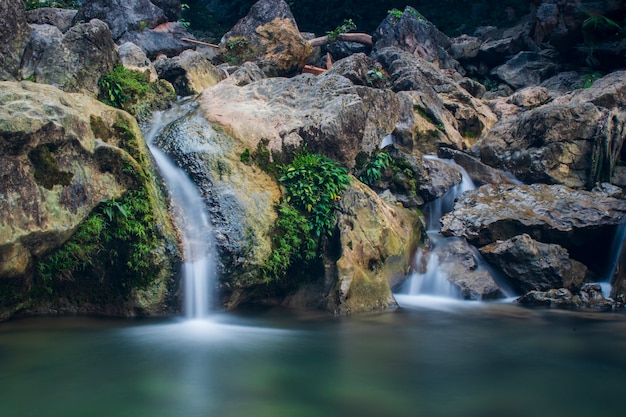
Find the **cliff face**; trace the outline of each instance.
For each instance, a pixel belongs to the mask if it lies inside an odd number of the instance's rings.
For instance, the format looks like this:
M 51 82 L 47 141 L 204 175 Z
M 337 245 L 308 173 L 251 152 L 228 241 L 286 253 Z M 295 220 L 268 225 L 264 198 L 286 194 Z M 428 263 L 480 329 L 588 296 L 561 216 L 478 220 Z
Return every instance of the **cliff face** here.
M 0 82 L 0 265 L 0 318 L 21 310 L 32 312 L 72 312 L 128 315 L 161 313 L 172 309 L 169 291 L 174 287 L 177 256 L 175 235 L 150 163 L 150 158 L 135 120 L 130 116 L 83 95 L 65 93 L 51 86 L 26 82 Z

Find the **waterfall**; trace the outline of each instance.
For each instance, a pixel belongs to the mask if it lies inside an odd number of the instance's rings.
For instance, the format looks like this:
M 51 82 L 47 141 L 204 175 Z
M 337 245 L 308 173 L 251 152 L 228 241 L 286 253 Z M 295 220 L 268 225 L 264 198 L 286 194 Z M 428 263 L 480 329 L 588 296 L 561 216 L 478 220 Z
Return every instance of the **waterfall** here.
M 215 259 L 215 247 L 210 219 L 206 206 L 196 186 L 187 175 L 184 170 L 179 167 L 162 151 L 155 146 L 155 140 L 163 128 L 170 122 L 180 117 L 179 109 L 175 108 L 167 112 L 158 112 L 154 114 L 153 119 L 148 129 L 144 133 L 146 141 L 164 181 L 169 195 L 174 213 L 174 220 L 182 234 L 183 251 L 184 261 L 182 270 L 184 286 L 184 309 L 186 317 L 190 319 L 200 319 L 208 317 L 211 308 L 212 290 L 214 286 L 216 274 Z
M 427 225 L 427 234 L 431 245 L 427 248 L 419 248 L 415 256 L 414 263 L 416 270 L 408 277 L 408 285 L 405 289 L 409 295 L 427 295 L 455 299 L 460 299 L 461 295 L 455 286 L 449 282 L 447 274 L 440 269 L 440 254 L 446 251 L 446 247 L 451 240 L 442 236 L 439 232 L 440 228 L 439 219 L 453 209 L 455 199 L 464 192 L 476 188 L 465 169 L 450 160 L 440 159 L 434 156 L 425 156 L 426 159 L 434 159 L 454 165 L 462 175 L 462 182 L 451 188 L 441 197 L 431 202 L 427 203 L 424 209 Z

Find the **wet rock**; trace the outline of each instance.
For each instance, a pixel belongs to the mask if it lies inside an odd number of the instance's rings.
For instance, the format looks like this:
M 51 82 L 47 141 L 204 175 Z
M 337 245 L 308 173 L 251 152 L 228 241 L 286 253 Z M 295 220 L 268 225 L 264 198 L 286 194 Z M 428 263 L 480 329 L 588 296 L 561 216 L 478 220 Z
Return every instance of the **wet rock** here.
M 312 48 L 307 40 L 303 38 L 287 3 L 282 0 L 260 0 L 252 6 L 247 16 L 238 21 L 236 25 L 221 38 L 218 56 L 225 62 L 233 64 L 240 64 L 247 61 L 253 61 L 269 76 L 279 76 L 292 75 L 302 69 L 308 57 L 312 52 Z
M 425 201 L 432 201 L 443 196 L 453 187 L 461 183 L 462 179 L 462 173 L 453 165 L 437 159 L 425 159 L 423 161 L 423 168 L 425 175 L 420 182 L 420 194 L 424 197 Z
M 588 269 L 580 262 L 570 259 L 568 251 L 556 244 L 547 244 L 536 241 L 526 234 L 521 234 L 505 241 L 498 241 L 480 248 L 481 253 L 487 262 L 494 266 L 506 276 L 509 283 L 519 293 L 525 293 L 532 290 L 545 291 L 550 289 L 565 288 L 576 290 L 581 287 Z
M 78 24 L 82 22 L 88 22 L 93 19 L 99 19 L 107 24 L 115 41 L 121 38 L 126 32 L 133 31 L 139 31 L 147 29 L 152 29 L 161 24 L 166 22 L 167 18 L 162 10 L 148 0 L 88 0 L 83 3 L 74 17 L 73 24 Z
M 199 52 L 191 50 L 187 50 L 173 58 L 168 58 L 162 57 L 154 62 L 159 78 L 169 81 L 174 87 L 178 96 L 186 96 L 200 93 L 203 90 L 216 84 L 224 78 L 225 74 L 213 65 L 204 55 Z
M 67 32 L 73 25 L 73 19 L 77 12 L 77 10 L 46 7 L 28 10 L 26 16 L 29 24 L 43 24 L 52 25 L 58 28 L 63 33 Z
M 599 268 L 606 259 L 614 230 L 626 213 L 626 201 L 603 196 L 597 193 L 574 190 L 563 186 L 538 184 L 528 185 L 493 185 L 489 184 L 465 193 L 457 199 L 453 211 L 443 216 L 441 233 L 447 236 L 461 236 L 467 238 L 474 245 L 480 247 L 501 240 L 506 240 L 525 233 L 537 241 L 557 244 L 567 249 L 571 257 L 584 263 L 589 267 Z
M 125 112 L 113 109 L 85 95 L 65 93 L 49 85 L 27 82 L 0 82 L 0 196 L 0 268 L 0 320 L 19 310 L 29 313 L 52 310 L 85 314 L 152 315 L 172 311 L 171 289 L 175 286 L 177 262 L 175 233 L 166 211 L 162 194 L 156 187 L 154 168 L 149 165 L 148 152 L 135 120 Z M 143 286 L 128 278 L 128 266 L 105 256 L 92 258 L 84 267 L 63 271 L 61 265 L 46 282 L 42 282 L 36 265 L 64 244 L 101 203 L 124 196 L 129 189 L 139 189 L 144 186 L 155 221 L 160 224 L 159 231 L 154 230 L 154 245 L 149 264 L 158 270 L 150 283 Z M 110 243 L 103 240 L 97 243 L 103 254 Z M 131 135 L 136 140 L 135 147 L 129 148 L 126 142 Z M 135 173 L 125 170 L 130 163 Z
M 473 97 L 455 81 L 447 77 L 433 65 L 422 59 L 396 48 L 385 48 L 376 52 L 374 57 L 391 77 L 392 88 L 397 94 L 400 105 L 400 118 L 393 135 L 408 150 L 417 149 L 424 153 L 436 153 L 439 146 L 446 146 L 458 149 L 466 149 L 489 130 L 496 123 L 496 117 L 487 106 Z
M 440 271 L 447 275 L 448 280 L 459 292 L 464 300 L 490 300 L 504 298 L 504 294 L 489 271 L 483 268 L 479 268 L 473 248 L 464 241 L 459 239 L 452 242 L 448 245 L 446 245 L 444 254 L 439 251 Z
M 29 40 L 31 29 L 27 22 L 25 6 L 22 0 L 5 0 L 0 3 L 0 38 L 3 42 L 0 42 L 0 80 L 13 80 L 20 79 L 19 70 L 23 52 Z
M 118 53 L 111 37 L 111 33 L 105 23 L 95 19 L 87 23 L 78 24 L 63 34 L 55 26 L 45 25 L 34 25 L 34 31 L 33 36 L 24 54 L 24 66 L 22 70 L 24 78 L 33 76 L 37 82 L 54 85 L 67 92 L 80 92 L 95 96 L 98 91 L 98 81 L 101 76 L 109 73 L 119 61 Z
M 591 188 L 598 182 L 610 182 L 623 145 L 626 114 L 623 104 L 626 80 L 622 73 L 610 74 L 607 80 L 599 80 L 591 88 L 578 90 L 527 111 L 513 112 L 499 121 L 486 135 L 473 146 L 472 151 L 486 164 L 509 172 L 524 182 L 558 183 L 577 188 Z
M 476 186 L 487 184 L 514 184 L 517 182 L 511 176 L 501 171 L 484 164 L 476 158 L 464 152 L 448 148 L 440 148 L 438 154 L 439 157 L 446 159 L 453 159 L 457 164 L 465 169 Z
M 341 314 L 345 314 L 398 307 L 389 288 L 395 285 L 406 276 L 410 259 L 423 232 L 417 215 L 412 211 L 388 205 L 369 188 L 354 179 L 351 187 L 342 197 L 337 221 L 339 230 L 338 234 L 341 246 L 341 256 L 336 263 L 336 279 L 328 296 L 327 310 Z
M 267 78 L 261 69 L 255 64 L 251 62 L 245 62 L 240 66 L 234 67 L 231 73 L 230 68 L 220 65 L 218 68 L 227 75 L 226 79 L 221 82 L 224 84 L 228 84 L 234 86 L 241 87 L 263 79 Z
M 591 284 L 585 286 L 578 292 L 574 293 L 565 288 L 553 289 L 546 291 L 538 291 L 534 290 L 529 292 L 516 300 L 520 304 L 532 306 L 556 308 L 569 309 L 573 309 L 584 308 L 605 311 L 609 311 L 616 308 L 615 302 L 607 299 L 602 295 L 599 284 Z

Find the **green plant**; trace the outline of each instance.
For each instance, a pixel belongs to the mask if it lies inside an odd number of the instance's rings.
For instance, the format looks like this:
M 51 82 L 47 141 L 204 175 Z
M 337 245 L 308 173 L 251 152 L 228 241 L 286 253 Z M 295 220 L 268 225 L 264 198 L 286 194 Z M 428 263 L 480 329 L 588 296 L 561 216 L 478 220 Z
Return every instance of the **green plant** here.
M 314 234 L 319 237 L 326 235 L 331 236 L 334 224 L 336 203 L 343 191 L 348 187 L 350 180 L 347 170 L 325 156 L 320 154 L 313 154 L 304 149 L 295 156 L 291 164 L 282 167 L 282 175 L 279 180 L 284 186 L 288 202 L 307 215 L 311 224 L 311 229 Z
M 352 19 L 344 19 L 343 25 L 337 26 L 334 30 L 326 32 L 326 36 L 328 37 L 329 42 L 334 42 L 339 39 L 340 35 L 356 30 L 357 26 Z
M 398 19 L 402 18 L 403 12 L 395 8 L 387 11 L 388 14 Z
M 406 11 L 408 13 L 420 22 L 425 23 L 426 19 L 418 12 L 413 8 L 411 7 L 406 7 L 403 12 L 395 8 L 387 11 L 387 13 L 397 19 L 400 19 Z
M 389 76 L 383 69 L 379 68 L 371 68 L 366 74 L 366 80 L 367 84 L 371 86 L 378 85 L 383 82 L 387 80 Z
M 272 231 L 272 253 L 261 268 L 261 274 L 265 282 L 282 279 L 287 273 L 289 268 L 299 263 L 305 264 L 316 258 L 316 241 L 312 238 L 311 231 L 311 226 L 307 218 L 296 209 L 285 201 L 282 201 L 276 208 L 278 216 Z
M 130 70 L 121 65 L 116 65 L 111 73 L 101 77 L 98 84 L 100 88 L 99 99 L 105 103 L 114 107 L 125 109 L 131 104 L 134 104 L 146 96 L 152 91 L 150 83 L 147 76 L 142 72 Z
M 379 151 L 376 155 L 365 167 L 363 172 L 359 178 L 362 182 L 370 186 L 374 186 L 381 180 L 383 172 L 388 168 L 393 159 L 389 153 L 385 151 Z

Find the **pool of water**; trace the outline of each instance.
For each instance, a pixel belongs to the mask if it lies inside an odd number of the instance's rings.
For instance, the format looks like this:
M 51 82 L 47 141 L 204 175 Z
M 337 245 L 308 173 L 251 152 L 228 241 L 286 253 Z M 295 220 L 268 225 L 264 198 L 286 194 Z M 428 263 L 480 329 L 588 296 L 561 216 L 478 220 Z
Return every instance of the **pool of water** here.
M 0 323 L 0 417 L 124 417 L 175 417 L 392 416 L 603 416 L 623 414 L 623 383 L 626 375 L 626 315 L 622 313 L 580 313 L 550 310 L 533 310 L 506 303 L 493 304 L 437 301 L 424 297 L 399 296 L 403 308 L 396 312 L 336 318 L 275 309 L 268 309 L 216 315 L 207 320 L 112 320 L 77 318 L 37 318 Z

